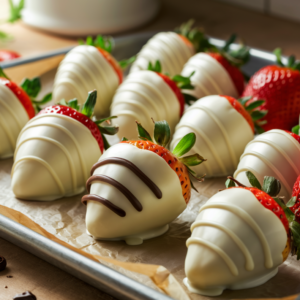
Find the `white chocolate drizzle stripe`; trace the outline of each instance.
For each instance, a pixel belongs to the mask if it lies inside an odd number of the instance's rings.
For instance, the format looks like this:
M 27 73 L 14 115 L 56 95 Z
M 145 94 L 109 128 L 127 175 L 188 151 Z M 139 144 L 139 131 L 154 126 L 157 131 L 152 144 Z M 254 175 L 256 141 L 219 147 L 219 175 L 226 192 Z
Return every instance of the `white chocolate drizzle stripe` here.
M 136 120 L 140 121 L 140 116 L 133 112 L 134 111 L 126 110 L 122 110 L 122 112 L 121 113 L 117 113 L 117 116 L 131 116 L 135 118 Z
M 63 197 L 65 194 L 65 190 L 59 178 L 51 166 L 44 160 L 40 158 L 33 156 L 28 155 L 30 156 L 25 156 L 16 161 L 12 168 L 12 173 L 11 171 L 12 177 L 16 167 L 19 163 L 23 161 L 32 160 L 38 162 L 44 166 L 49 172 L 52 176 L 58 186 L 60 191 Z
M 217 151 L 214 149 L 214 145 L 212 144 L 210 140 L 204 132 L 198 128 L 196 128 L 191 124 L 185 123 L 185 124 L 178 126 L 176 129 L 183 127 L 189 127 L 191 130 L 191 132 L 195 132 L 204 139 L 215 159 L 219 165 L 220 169 L 225 173 L 223 174 L 227 174 L 229 173 L 226 169 L 222 161 L 219 156 Z M 206 162 L 207 165 L 210 162 Z
M 159 115 L 160 119 L 162 119 L 159 109 L 158 110 L 157 105 L 153 99 L 151 99 L 151 97 L 140 91 L 135 90 L 134 92 L 135 94 L 140 96 L 146 100 L 152 107 L 158 117 Z M 125 103 L 129 103 L 135 105 L 139 107 L 144 111 L 146 111 L 147 110 L 145 106 L 141 105 L 138 101 L 133 99 L 129 99 L 126 97 L 124 97 L 124 100 L 119 100 L 121 96 L 118 97 L 112 104 L 111 109 L 120 103 L 122 104 Z M 118 90 L 117 90 L 116 94 L 120 94 L 123 92 L 132 92 L 134 91 L 129 88 L 123 88 L 123 87 Z M 126 102 L 125 100 L 126 98 Z
M 193 108 L 197 109 L 202 110 L 208 114 L 215 122 L 219 128 L 222 133 L 226 143 L 228 149 L 232 160 L 233 165 L 236 166 L 238 165 L 238 158 L 235 153 L 231 143 L 228 135 L 224 127 L 215 115 L 215 114 L 212 110 L 205 106 L 201 106 L 201 107 L 196 106 Z
M 192 224 L 191 229 L 191 233 L 197 227 L 205 226 L 214 227 L 228 234 L 240 249 L 244 256 L 246 261 L 245 268 L 248 271 L 252 271 L 254 268 L 254 262 L 252 257 L 249 251 L 246 246 L 243 242 L 233 231 L 228 228 L 227 229 L 224 225 L 209 221 L 197 221 Z
M 154 118 L 155 120 L 154 116 L 149 114 L 149 110 L 144 106 L 142 105 L 138 102 L 134 100 L 132 100 L 126 99 L 126 104 L 131 104 L 131 105 L 136 107 L 140 109 L 145 115 L 147 119 L 149 119 Z M 114 102 L 110 109 L 113 109 L 118 110 L 117 106 L 121 104 L 125 104 L 122 102 Z M 118 111 L 117 113 L 116 111 L 116 115 L 119 115 Z M 163 118 L 157 117 L 157 119 L 161 119 Z M 122 108 L 121 112 L 125 111 Z
M 68 151 L 64 145 L 57 141 L 53 139 L 47 137 L 43 137 L 39 136 L 41 137 L 32 137 L 22 140 L 18 145 L 15 151 L 16 152 L 18 151 L 22 144 L 32 140 L 39 140 L 48 142 L 53 144 L 62 150 L 66 156 L 71 170 L 71 175 L 74 192 L 76 189 L 77 185 L 76 178 L 76 174 L 74 165 L 71 157 Z
M 153 92 L 154 95 L 157 95 L 157 99 L 158 98 L 161 100 L 157 102 L 160 103 L 161 103 L 164 108 L 165 114 L 166 112 L 166 117 L 168 120 L 171 119 L 173 119 L 169 116 L 170 112 L 169 105 L 171 104 L 167 104 L 166 101 L 168 101 L 160 91 L 152 85 L 144 81 L 145 80 L 141 81 L 137 78 L 135 78 L 131 77 L 127 79 L 126 82 L 135 83 L 139 84 L 143 86 L 149 90 Z M 180 114 L 180 107 L 179 102 L 177 99 L 177 97 L 169 85 L 161 78 L 160 78 L 166 86 L 169 89 L 176 99 L 176 100 L 178 103 L 178 117 Z M 122 89 L 121 87 L 120 92 Z
M 211 249 L 219 255 L 224 261 L 227 265 L 231 272 L 234 276 L 238 276 L 239 273 L 237 268 L 235 264 L 232 260 L 222 249 L 210 242 L 201 238 L 197 237 L 192 237 L 188 239 L 186 244 L 188 248 L 191 244 L 199 244 L 207 247 Z
M 269 161 L 267 157 L 255 151 L 248 151 L 241 156 L 241 159 L 247 156 L 254 156 L 261 160 L 262 161 L 276 174 L 276 178 L 285 186 L 288 191 L 289 194 L 292 194 L 292 189 L 280 171 Z M 296 173 L 296 178 L 299 174 Z M 243 170 L 241 169 L 242 170 L 237 170 L 240 172 Z M 245 167 L 244 169 L 246 169 Z M 264 173 L 263 175 L 265 175 Z
M 253 230 L 256 234 L 261 243 L 264 252 L 265 260 L 265 267 L 269 269 L 273 267 L 273 262 L 269 245 L 267 240 L 264 234 L 254 219 L 244 210 L 235 205 L 227 203 L 208 203 L 210 204 L 206 204 L 199 210 L 199 214 L 203 210 L 211 208 L 223 209 L 231 212 L 239 217 L 245 221 Z
M 259 142 L 269 145 L 269 146 L 282 154 L 282 155 L 288 162 L 295 172 L 297 177 L 300 173 L 300 169 L 297 168 L 297 166 L 292 160 L 289 156 L 289 155 L 285 153 L 285 152 L 280 146 L 276 145 L 276 148 L 274 144 L 267 140 L 262 138 L 263 137 L 260 137 L 256 140 L 251 141 L 248 145 L 256 142 L 260 143 Z M 241 159 L 243 157 L 242 155 Z M 292 138 L 294 139 L 293 136 Z
M 13 150 L 15 147 L 15 141 L 13 136 L 11 132 L 11 130 L 8 130 L 10 129 L 6 126 L 5 121 L 4 123 L 1 117 L 0 120 L 0 124 L 3 128 L 7 136 L 12 147 Z
M 54 85 L 53 89 L 56 89 L 58 86 L 63 85 L 70 85 L 72 89 L 74 89 L 76 91 L 76 95 L 81 95 L 79 96 L 83 99 L 87 96 L 85 95 L 84 94 L 83 89 L 80 89 L 78 84 L 75 81 L 75 80 L 65 77 L 61 78 L 60 78 L 58 82 Z M 85 81 L 82 81 L 82 84 L 85 88 L 85 90 L 89 90 L 88 89 L 85 85 Z
M 19 133 L 18 141 L 20 137 L 27 129 L 35 127 L 43 126 L 47 126 L 56 128 L 62 131 L 68 136 L 69 136 L 74 143 L 79 156 L 80 162 L 82 169 L 84 175 L 85 173 L 85 178 L 89 178 L 89 173 L 86 168 L 85 165 L 83 158 L 83 155 L 80 149 L 80 146 L 75 138 L 71 132 L 66 128 L 58 124 L 52 123 L 45 123 L 33 124 L 29 124 L 35 120 L 45 117 L 46 116 L 50 116 L 61 117 L 61 118 L 66 117 L 58 114 L 57 114 L 48 114 L 44 115 L 39 115 L 32 119 L 27 124 L 22 130 L 20 134 Z M 77 122 L 79 121 L 77 121 L 68 117 L 67 118 Z M 82 125 L 88 130 L 83 124 Z M 16 156 L 16 151 L 15 154 Z
M 21 131 L 22 127 L 22 126 L 18 117 L 16 114 L 6 102 L 0 98 L 0 101 L 2 104 L 9 112 L 12 116 L 15 121 L 18 125 Z M 19 104 L 21 104 L 23 109 L 25 110 L 25 109 L 21 103 Z M 28 116 L 27 112 L 26 110 L 26 113 Z M 20 101 L 19 98 L 18 101 Z

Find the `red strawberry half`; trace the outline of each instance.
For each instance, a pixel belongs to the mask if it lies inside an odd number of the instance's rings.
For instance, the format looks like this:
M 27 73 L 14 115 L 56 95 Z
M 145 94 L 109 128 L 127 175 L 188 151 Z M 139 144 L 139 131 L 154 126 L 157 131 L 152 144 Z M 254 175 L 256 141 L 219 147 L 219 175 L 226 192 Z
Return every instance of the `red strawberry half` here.
M 39 114 L 59 114 L 67 116 L 81 123 L 88 128 L 96 140 L 102 153 L 105 147 L 106 150 L 110 146 L 103 134 L 113 135 L 117 133 L 118 129 L 117 127 L 107 126 L 100 126 L 100 124 L 104 122 L 108 122 L 112 119 L 117 117 L 110 117 L 96 121 L 92 121 L 91 117 L 92 117 L 97 97 L 97 91 L 96 90 L 89 92 L 88 97 L 86 101 L 80 110 L 77 99 L 71 99 L 68 103 L 62 100 L 59 105 L 50 106 L 45 108 L 46 109 L 41 110 Z
M 47 94 L 41 101 L 35 99 L 41 89 L 40 79 L 37 77 L 30 79 L 25 78 L 19 87 L 15 82 L 11 81 L 0 67 L 0 84 L 7 86 L 14 94 L 19 100 L 21 104 L 22 104 L 28 115 L 29 119 L 33 118 L 35 116 L 35 112 L 41 110 L 40 105 L 45 104 L 53 98 L 51 93 Z
M 21 55 L 16 52 L 10 50 L 6 50 L 2 49 L 1 51 L 0 49 L 0 62 L 3 61 L 5 61 L 15 59 L 21 57 L 19 56 Z
M 289 130 L 298 123 L 300 108 L 300 67 L 299 63 L 296 63 L 293 55 L 288 60 L 287 66 L 284 66 L 281 60 L 281 53 L 280 49 L 276 49 L 274 52 L 277 56 L 278 66 L 274 65 L 265 67 L 256 72 L 250 80 L 242 96 L 252 96 L 252 100 L 249 103 L 258 99 L 264 99 L 265 103 L 257 110 L 268 110 L 269 114 L 263 118 L 267 123 L 262 125 L 264 130 L 276 129 Z

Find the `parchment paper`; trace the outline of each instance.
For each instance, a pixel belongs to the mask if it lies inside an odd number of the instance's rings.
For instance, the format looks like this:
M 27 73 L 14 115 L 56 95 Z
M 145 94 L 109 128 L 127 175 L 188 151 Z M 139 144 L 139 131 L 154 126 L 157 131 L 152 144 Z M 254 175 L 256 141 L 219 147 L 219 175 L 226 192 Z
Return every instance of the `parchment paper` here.
M 195 220 L 199 208 L 214 194 L 224 187 L 225 178 L 208 179 L 203 183 L 197 185 L 199 194 L 193 191 L 191 200 L 186 209 L 175 221 L 170 224 L 170 230 L 160 237 L 148 240 L 138 246 L 129 246 L 124 242 L 110 242 L 96 241 L 86 234 L 84 220 L 86 207 L 80 201 L 82 195 L 49 202 L 43 202 L 19 200 L 14 197 L 10 187 L 10 172 L 12 165 L 12 159 L 0 160 L 0 206 L 0 212 L 34 230 L 38 229 L 40 233 L 56 241 L 61 241 L 74 248 L 87 254 L 92 258 L 146 285 L 170 295 L 176 299 L 209 299 L 211 298 L 189 293 L 182 283 L 184 276 L 184 262 L 187 249 L 185 243 L 190 234 L 190 225 Z M 245 290 L 235 291 L 226 290 L 223 295 L 215 298 L 231 299 L 236 298 L 267 298 L 282 297 L 295 294 L 300 292 L 300 263 L 292 256 L 279 267 L 279 273 L 272 279 L 260 287 Z M 19 211 L 30 219 L 20 218 Z M 30 220 L 40 226 L 31 225 Z M 10 208 L 7 210 L 3 207 Z
M 146 285 L 165 293 L 178 300 L 193 299 L 199 299 L 204 300 L 212 298 L 190 293 L 182 283 L 184 276 L 184 263 L 187 250 L 185 243 L 190 236 L 190 225 L 194 221 L 201 206 L 213 195 L 224 188 L 225 178 L 207 179 L 204 183 L 196 184 L 199 194 L 193 191 L 191 199 L 185 211 L 174 221 L 170 225 L 169 231 L 160 237 L 144 241 L 143 245 L 129 246 L 124 242 L 96 241 L 86 234 L 84 221 L 86 207 L 81 204 L 81 195 L 50 202 L 24 201 L 16 199 L 10 188 L 10 173 L 13 162 L 12 158 L 0 161 L 0 213 L 61 244 L 90 258 L 100 262 Z M 235 291 L 226 290 L 221 296 L 213 298 L 225 299 L 240 298 L 276 298 L 290 296 L 285 300 L 293 300 L 296 296 L 291 296 L 300 293 L 300 262 L 293 257 L 289 257 L 279 268 L 278 274 L 262 286 L 250 289 Z M 59 60 L 47 63 L 47 72 L 42 77 L 42 83 L 44 87 L 42 94 L 48 93 L 52 89 L 53 77 Z M 36 71 L 31 68 L 32 74 L 40 75 L 40 66 L 35 66 Z M 12 68 L 12 75 L 21 71 L 16 68 Z M 113 138 L 110 142 L 117 142 Z

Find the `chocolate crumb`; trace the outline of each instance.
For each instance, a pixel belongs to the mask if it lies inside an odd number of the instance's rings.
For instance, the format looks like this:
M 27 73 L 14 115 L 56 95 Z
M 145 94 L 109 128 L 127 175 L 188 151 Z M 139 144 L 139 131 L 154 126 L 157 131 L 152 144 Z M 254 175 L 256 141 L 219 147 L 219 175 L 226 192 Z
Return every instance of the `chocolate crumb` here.
M 7 263 L 6 259 L 2 256 L 0 256 L 0 272 L 6 269 Z
M 13 276 L 11 275 L 9 275 L 5 277 L 9 278 L 13 278 Z
M 6 285 L 5 288 L 8 288 Z
M 13 298 L 13 300 L 21 299 L 32 300 L 37 300 L 36 296 L 30 292 L 29 291 L 25 291 L 27 292 L 24 292 L 20 294 L 15 295 Z

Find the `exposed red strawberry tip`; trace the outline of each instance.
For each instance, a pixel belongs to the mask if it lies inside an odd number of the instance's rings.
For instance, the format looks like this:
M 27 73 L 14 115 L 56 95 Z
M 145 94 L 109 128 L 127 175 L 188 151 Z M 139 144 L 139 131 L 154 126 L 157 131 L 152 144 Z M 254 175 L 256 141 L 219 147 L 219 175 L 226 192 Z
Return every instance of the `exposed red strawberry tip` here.
M 291 135 L 294 139 L 298 141 L 299 145 L 300 143 L 300 136 L 287 130 L 283 130 L 286 132 Z
M 96 140 L 102 153 L 104 149 L 104 145 L 102 137 L 99 129 L 97 125 L 89 118 L 76 110 L 66 106 L 60 105 L 53 105 L 55 106 L 51 106 L 47 107 L 41 111 L 40 111 L 39 115 L 44 114 L 59 114 L 67 116 L 78 121 L 88 128 Z
M 293 187 L 293 190 L 292 197 L 296 197 L 296 201 L 293 207 L 290 208 L 295 215 L 295 219 L 299 224 L 300 222 L 300 176 L 299 176 L 296 181 Z

